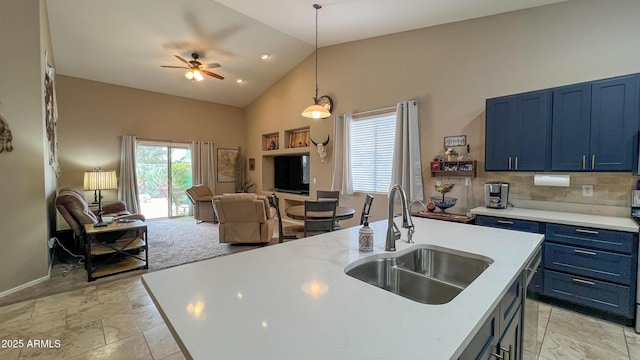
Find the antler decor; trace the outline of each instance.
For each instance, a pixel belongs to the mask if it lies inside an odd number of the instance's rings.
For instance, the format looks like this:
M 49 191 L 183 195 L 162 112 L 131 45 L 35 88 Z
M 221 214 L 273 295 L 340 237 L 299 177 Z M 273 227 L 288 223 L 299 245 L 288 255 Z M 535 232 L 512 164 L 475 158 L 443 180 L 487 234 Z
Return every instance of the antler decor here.
M 321 164 L 325 162 L 326 155 L 327 157 L 326 147 L 328 144 L 330 139 L 329 135 L 327 135 L 327 139 L 322 143 L 318 143 L 316 142 L 312 139 L 310 139 L 313 144 L 316 148 L 320 157 Z

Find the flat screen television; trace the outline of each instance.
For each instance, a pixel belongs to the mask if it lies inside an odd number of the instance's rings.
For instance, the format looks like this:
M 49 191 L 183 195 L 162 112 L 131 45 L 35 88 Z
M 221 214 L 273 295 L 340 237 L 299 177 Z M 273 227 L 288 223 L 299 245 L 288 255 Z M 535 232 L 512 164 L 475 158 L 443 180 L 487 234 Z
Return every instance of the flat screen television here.
M 274 157 L 274 186 L 276 191 L 300 194 L 309 194 L 310 170 L 309 155 L 284 155 Z

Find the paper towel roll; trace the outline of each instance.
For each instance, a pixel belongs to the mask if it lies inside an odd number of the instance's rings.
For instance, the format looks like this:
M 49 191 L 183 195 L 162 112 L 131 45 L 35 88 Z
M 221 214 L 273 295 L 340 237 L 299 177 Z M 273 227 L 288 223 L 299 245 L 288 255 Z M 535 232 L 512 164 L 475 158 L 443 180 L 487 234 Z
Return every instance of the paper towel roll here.
M 556 175 L 538 174 L 534 174 L 534 185 L 541 186 L 551 186 L 568 187 L 570 184 L 570 175 Z

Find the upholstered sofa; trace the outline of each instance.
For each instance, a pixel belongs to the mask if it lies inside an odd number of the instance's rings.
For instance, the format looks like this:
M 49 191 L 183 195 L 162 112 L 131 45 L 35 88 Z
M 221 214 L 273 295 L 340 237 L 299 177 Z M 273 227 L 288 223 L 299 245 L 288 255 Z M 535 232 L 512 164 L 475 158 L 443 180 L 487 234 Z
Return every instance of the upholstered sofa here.
M 214 195 L 208 187 L 204 185 L 194 185 L 194 186 L 185 190 L 186 193 L 193 205 L 194 209 L 194 218 L 197 223 L 204 222 L 213 222 L 217 224 L 218 220 L 213 209 L 212 202 L 213 195 Z
M 84 224 L 93 224 L 98 222 L 98 216 L 89 206 L 87 201 L 82 193 L 76 190 L 69 188 L 64 188 L 60 190 L 56 199 L 56 207 L 61 215 L 73 230 L 75 239 L 81 239 L 84 233 Z M 116 220 L 125 218 L 141 220 L 146 220 L 143 214 L 132 214 L 126 210 L 126 206 L 124 202 L 120 201 L 106 202 L 102 205 L 103 211 L 102 217 L 112 217 Z M 76 246 L 81 245 L 76 242 Z
M 240 193 L 236 194 L 231 194 L 217 195 L 213 197 L 213 207 L 219 221 L 219 243 L 267 243 L 271 241 L 274 235 L 274 230 L 277 225 L 275 215 L 275 210 L 271 208 L 267 197 L 265 196 L 247 193 Z

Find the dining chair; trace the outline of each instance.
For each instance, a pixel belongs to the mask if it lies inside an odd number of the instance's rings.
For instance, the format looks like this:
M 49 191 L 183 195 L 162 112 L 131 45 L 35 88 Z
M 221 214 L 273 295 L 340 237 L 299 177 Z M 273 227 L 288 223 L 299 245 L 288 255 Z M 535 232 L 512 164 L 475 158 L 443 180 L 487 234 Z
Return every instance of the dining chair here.
M 336 201 L 336 206 L 339 206 L 339 201 L 340 193 L 339 191 L 323 190 L 317 190 L 317 200 L 330 200 L 335 199 Z M 334 230 L 340 230 L 341 228 L 339 221 L 336 220 Z
M 302 226 L 290 226 L 284 227 L 283 225 L 279 203 L 279 197 L 275 194 L 271 194 L 269 197 L 270 202 L 276 211 L 278 222 L 278 242 L 281 243 L 286 239 L 298 239 L 297 234 L 303 232 L 304 230 Z
M 339 206 L 339 200 L 340 192 L 338 191 L 318 190 L 317 191 L 317 200 L 335 199 L 336 201 L 337 206 Z
M 364 224 L 365 217 L 369 214 L 370 210 L 374 197 L 370 194 L 366 194 L 365 199 L 360 221 L 360 225 Z
M 307 200 L 304 204 L 305 209 L 304 214 L 304 237 L 315 235 L 326 232 L 330 232 L 335 230 L 335 217 L 337 205 L 337 201 L 334 200 L 330 201 L 325 200 L 321 201 L 313 201 Z M 318 214 L 320 213 L 326 213 L 324 214 Z

